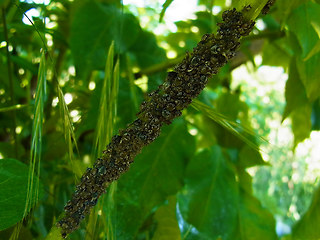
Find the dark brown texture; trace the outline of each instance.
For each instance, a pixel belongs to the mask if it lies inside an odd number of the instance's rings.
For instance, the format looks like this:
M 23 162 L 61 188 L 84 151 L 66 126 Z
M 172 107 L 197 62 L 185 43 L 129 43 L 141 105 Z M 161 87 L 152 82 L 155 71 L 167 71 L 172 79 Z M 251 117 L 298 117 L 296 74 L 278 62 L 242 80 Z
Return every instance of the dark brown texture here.
M 262 12 L 261 10 L 262 14 L 267 14 L 269 11 L 271 7 L 275 2 L 277 0 L 269 0 L 262 10 Z
M 104 193 L 107 186 L 112 182 L 118 179 L 122 174 L 128 170 L 136 155 L 141 151 L 143 147 L 151 143 L 159 136 L 162 124 L 170 124 L 173 119 L 181 115 L 181 111 L 189 105 L 192 101 L 205 87 L 209 78 L 219 70 L 228 60 L 234 56 L 241 37 L 249 34 L 255 22 L 246 20 L 241 13 L 234 9 L 226 11 L 222 14 L 223 22 L 218 24 L 219 29 L 216 35 L 212 34 L 205 34 L 202 39 L 194 49 L 192 53 L 187 53 L 183 61 L 174 68 L 174 71 L 168 73 L 167 80 L 154 91 L 148 94 L 147 99 L 140 105 L 140 111 L 137 115 L 138 118 L 125 129 L 120 131 L 119 134 L 114 136 L 101 157 L 94 164 L 93 168 L 88 168 L 84 174 L 71 199 L 65 206 L 65 217 L 58 222 L 58 226 L 62 229 L 62 236 L 65 237 L 79 226 L 80 222 L 84 217 L 97 202 L 98 198 Z

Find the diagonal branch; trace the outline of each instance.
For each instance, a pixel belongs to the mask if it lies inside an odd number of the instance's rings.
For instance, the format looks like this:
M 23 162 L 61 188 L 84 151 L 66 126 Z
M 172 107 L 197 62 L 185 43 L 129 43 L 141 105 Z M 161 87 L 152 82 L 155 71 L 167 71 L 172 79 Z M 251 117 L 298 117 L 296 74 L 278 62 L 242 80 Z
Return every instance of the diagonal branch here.
M 158 89 L 148 94 L 147 99 L 140 105 L 140 111 L 137 115 L 137 119 L 126 128 L 114 136 L 101 157 L 97 159 L 92 168 L 88 168 L 82 177 L 71 199 L 65 206 L 65 215 L 56 225 L 61 228 L 62 237 L 65 237 L 79 227 L 80 221 L 89 213 L 91 208 L 96 205 L 98 199 L 105 191 L 107 186 L 112 182 L 116 180 L 124 173 L 129 170 L 130 165 L 133 163 L 135 156 L 141 152 L 142 148 L 146 146 L 155 140 L 159 136 L 161 127 L 165 124 L 170 124 L 174 118 L 178 117 L 182 114 L 182 110 L 188 106 L 199 94 L 205 87 L 210 77 L 214 74 L 232 58 L 240 44 L 241 37 L 249 34 L 254 26 L 254 22 L 251 19 L 248 8 L 244 8 L 243 12 L 239 12 L 235 9 L 225 11 L 222 15 L 223 22 L 218 24 L 219 28 L 216 35 L 212 34 L 205 34 L 192 53 L 187 53 L 182 62 L 177 65 L 172 72 L 169 72 L 166 80 Z M 260 10 L 264 7 L 259 5 Z

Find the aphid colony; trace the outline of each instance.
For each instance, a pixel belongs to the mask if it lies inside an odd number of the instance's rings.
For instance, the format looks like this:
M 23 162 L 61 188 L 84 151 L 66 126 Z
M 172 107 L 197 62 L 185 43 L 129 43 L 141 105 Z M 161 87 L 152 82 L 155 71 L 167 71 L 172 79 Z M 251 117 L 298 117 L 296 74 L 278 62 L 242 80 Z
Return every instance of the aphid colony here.
M 270 8 L 275 2 L 277 0 L 269 0 L 262 10 L 262 12 L 261 10 L 262 14 L 267 14 L 269 12 Z
M 145 146 L 152 142 L 159 136 L 162 124 L 170 124 L 173 119 L 181 115 L 181 111 L 189 105 L 195 97 L 197 97 L 207 84 L 208 78 L 217 73 L 219 69 L 231 58 L 235 55 L 235 52 L 240 43 L 239 41 L 241 37 L 249 34 L 254 25 L 254 21 L 247 21 L 240 12 L 233 9 L 224 12 L 222 16 L 223 22 L 218 24 L 219 29 L 216 35 L 212 34 L 205 34 L 192 53 L 188 53 L 182 62 L 176 66 L 172 72 L 169 72 L 166 80 L 158 89 L 148 94 L 147 99 L 140 105 L 140 111 L 137 115 L 137 119 L 126 128 L 113 137 L 111 142 L 103 153 L 102 157 L 97 160 L 92 168 L 88 168 L 84 174 L 71 199 L 65 206 L 65 216 L 57 223 L 58 227 L 62 228 L 62 236 L 65 237 L 79 226 L 80 222 L 84 217 L 97 202 L 98 198 L 104 193 L 107 186 L 112 182 L 118 179 L 122 174 L 128 170 L 135 157 L 141 150 Z

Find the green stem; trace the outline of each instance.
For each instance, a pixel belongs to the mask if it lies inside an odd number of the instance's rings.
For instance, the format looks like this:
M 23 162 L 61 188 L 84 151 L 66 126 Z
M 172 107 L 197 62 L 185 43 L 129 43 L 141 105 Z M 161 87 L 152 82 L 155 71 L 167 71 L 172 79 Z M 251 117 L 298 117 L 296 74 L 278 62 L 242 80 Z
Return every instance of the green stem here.
M 243 13 L 244 17 L 248 20 L 255 20 L 269 1 L 270 0 L 245 0 L 241 1 L 238 1 L 238 4 L 236 4 L 236 8 L 240 10 L 240 9 L 244 9 L 245 7 L 249 6 L 251 7 L 246 9 L 248 10 L 243 10 Z
M 7 65 L 9 82 L 10 96 L 11 105 L 13 106 L 15 105 L 14 94 L 13 78 L 13 74 L 11 66 L 11 60 L 9 48 L 9 41 L 7 25 L 6 18 L 6 11 L 4 6 L 2 9 L 3 26 L 5 39 L 5 40 L 7 44 L 6 45 Z M 16 127 L 16 112 L 14 111 L 11 112 L 12 120 L 12 124 L 11 129 L 12 135 L 14 142 L 14 147 L 15 157 L 18 158 L 18 149 L 17 136 L 15 131 Z

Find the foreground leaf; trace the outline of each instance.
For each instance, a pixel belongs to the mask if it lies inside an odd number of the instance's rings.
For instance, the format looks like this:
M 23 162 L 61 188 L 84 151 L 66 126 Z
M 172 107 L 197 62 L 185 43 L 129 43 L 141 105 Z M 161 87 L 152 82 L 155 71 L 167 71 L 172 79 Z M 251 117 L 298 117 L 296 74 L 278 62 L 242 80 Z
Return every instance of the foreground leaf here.
M 0 159 L 0 204 L 0 230 L 3 230 L 17 223 L 23 218 L 25 209 L 26 199 L 28 187 L 28 166 L 15 159 L 8 158 L 4 159 Z
M 168 205 L 161 206 L 157 211 L 155 214 L 155 219 L 157 222 L 157 228 L 152 239 L 153 240 L 181 240 L 179 226 L 177 221 L 176 212 L 176 196 L 171 196 L 173 197 L 169 197 L 169 201 Z

